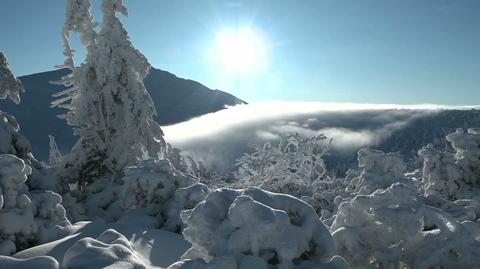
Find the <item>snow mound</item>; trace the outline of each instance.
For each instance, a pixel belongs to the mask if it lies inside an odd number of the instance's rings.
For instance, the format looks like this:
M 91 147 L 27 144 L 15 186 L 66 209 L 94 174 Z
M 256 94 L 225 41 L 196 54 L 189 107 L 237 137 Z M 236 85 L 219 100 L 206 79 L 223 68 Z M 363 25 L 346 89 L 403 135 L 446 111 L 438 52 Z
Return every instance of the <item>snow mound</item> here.
M 210 189 L 205 185 L 201 183 L 197 183 L 187 187 L 182 188 L 175 190 L 174 197 L 167 202 L 163 211 L 163 214 L 166 219 L 164 224 L 164 228 L 169 231 L 181 232 L 186 227 L 182 221 L 180 216 L 182 211 L 194 208 L 197 204 L 204 200 L 210 191 Z
M 112 229 L 108 229 L 95 239 L 89 237 L 81 239 L 68 249 L 65 254 L 62 265 L 63 269 L 77 269 L 86 268 L 90 269 L 101 268 L 123 268 L 142 269 L 146 267 L 139 257 L 135 253 L 131 244 L 126 237 Z
M 10 257 L 4 256 L 0 256 L 0 268 L 17 269 L 33 269 L 31 268 L 40 269 L 59 269 L 59 265 L 57 261 L 53 258 L 48 256 L 40 256 L 28 259 L 18 259 Z
M 192 260 L 183 260 L 169 267 L 174 268 L 266 268 L 350 268 L 340 257 L 333 257 L 335 248 L 333 240 L 326 227 L 322 224 L 313 208 L 304 202 L 289 195 L 277 194 L 252 187 L 244 190 L 219 189 L 210 193 L 203 202 L 199 203 L 194 209 L 182 212 L 182 217 L 187 226 L 183 233 L 185 238 L 192 243 L 192 247 L 184 254 L 183 258 Z
M 354 268 L 400 268 L 404 266 L 408 268 L 474 268 L 480 261 L 480 243 L 474 238 L 480 227 L 478 223 L 468 222 L 459 223 L 455 218 L 436 208 L 424 205 L 421 197 L 416 194 L 415 190 L 404 184 L 397 183 L 384 190 L 378 190 L 369 195 L 358 195 L 349 202 L 341 204 L 331 230 L 337 246 L 337 253 L 347 259 Z

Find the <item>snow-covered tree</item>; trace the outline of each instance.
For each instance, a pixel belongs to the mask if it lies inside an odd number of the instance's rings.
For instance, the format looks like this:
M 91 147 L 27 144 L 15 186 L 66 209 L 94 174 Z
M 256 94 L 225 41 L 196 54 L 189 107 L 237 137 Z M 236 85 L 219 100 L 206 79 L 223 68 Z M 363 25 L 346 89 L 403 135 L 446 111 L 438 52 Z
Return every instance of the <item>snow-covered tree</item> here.
M 74 129 L 79 138 L 69 155 L 64 156 L 57 176 L 65 180 L 78 182 L 80 190 L 90 183 L 94 177 L 106 176 L 118 181 L 123 177 L 123 168 L 132 164 L 147 153 L 151 157 L 157 157 L 164 144 L 161 128 L 152 120 L 155 113 L 153 102 L 145 88 L 143 81 L 150 68 L 146 58 L 132 45 L 127 32 L 116 14 L 128 15 L 122 0 L 102 0 L 103 19 L 98 32 L 94 29 L 96 25 L 91 14 L 91 0 L 68 0 L 67 15 L 64 29 L 66 62 L 62 67 L 67 67 L 73 72 L 60 82 L 69 88 L 55 96 L 62 97 L 51 105 L 67 108 L 69 111 L 63 116 Z M 76 68 L 73 61 L 73 51 L 69 43 L 71 32 L 78 32 L 87 52 L 85 62 Z
M 446 139 L 452 144 L 452 148 L 455 150 L 455 154 L 447 151 L 441 151 L 434 149 L 431 144 L 419 150 L 419 155 L 424 158 L 423 173 L 423 178 L 426 195 L 433 195 L 438 194 L 450 200 L 469 198 L 479 198 L 480 182 L 480 129 L 469 128 L 466 133 L 464 129 L 459 129 L 454 133 L 447 135 Z
M 20 102 L 20 93 L 25 91 L 20 81 L 15 77 L 11 71 L 6 55 L 0 51 L 0 99 L 6 99 L 7 97 L 17 104 L 21 103 Z
M 203 162 L 194 160 L 191 156 L 186 155 L 182 153 L 180 149 L 173 146 L 169 143 L 166 143 L 166 147 L 163 149 L 160 157 L 164 159 L 168 159 L 175 169 L 184 173 L 186 173 L 198 178 L 203 182 L 207 182 L 211 180 L 214 175 L 212 171 L 207 170 L 203 164 Z
M 246 154 L 237 161 L 239 168 L 237 175 L 239 181 L 238 185 L 242 187 L 255 186 L 268 190 L 276 192 L 287 193 L 299 197 L 304 194 L 309 192 L 308 188 L 313 182 L 324 179 L 326 170 L 325 164 L 323 158 L 327 148 L 321 143 L 327 138 L 323 135 L 310 138 L 303 138 L 297 134 L 286 136 L 281 138 L 280 142 L 275 146 L 268 142 L 262 146 L 253 145 L 254 153 Z
M 32 168 L 32 172 L 29 178 L 28 184 L 31 189 L 52 190 L 56 188 L 55 183 L 48 174 L 45 165 L 38 161 L 34 156 L 32 152 L 32 148 L 30 143 L 26 137 L 20 133 L 20 126 L 15 117 L 5 112 L 0 110 L 0 154 L 11 154 L 21 159 Z M 0 51 L 0 99 L 6 99 L 7 97 L 17 104 L 20 103 L 20 93 L 24 91 L 22 84 L 13 74 L 8 63 L 6 56 Z
M 60 163 L 63 157 L 56 143 L 54 136 L 50 135 L 49 136 L 49 145 L 50 149 L 49 156 L 49 164 L 53 166 L 54 166 L 59 163 Z
M 14 116 L 0 110 L 0 154 L 12 154 L 22 158 L 28 158 L 28 155 L 31 154 L 31 146 L 28 140 L 24 136 L 19 133 L 19 125 Z M 21 103 L 19 94 L 25 91 L 21 83 L 13 74 L 10 68 L 7 57 L 0 50 L 0 99 L 6 99 L 7 97 L 17 104 Z

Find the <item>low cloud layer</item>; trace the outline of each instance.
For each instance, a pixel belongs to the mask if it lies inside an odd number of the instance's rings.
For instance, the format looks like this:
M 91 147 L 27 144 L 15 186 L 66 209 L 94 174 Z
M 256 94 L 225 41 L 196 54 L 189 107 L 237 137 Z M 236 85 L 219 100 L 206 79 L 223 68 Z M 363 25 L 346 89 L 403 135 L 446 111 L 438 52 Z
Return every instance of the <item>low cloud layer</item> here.
M 266 102 L 247 105 L 240 105 L 174 125 L 163 127 L 167 141 L 180 148 L 187 154 L 197 159 L 202 160 L 210 167 L 222 171 L 232 170 L 238 157 L 250 150 L 249 145 L 254 144 L 260 144 L 278 139 L 280 135 L 284 135 L 297 133 L 302 136 L 309 137 L 322 133 L 333 140 L 331 150 L 338 153 L 353 155 L 361 147 L 377 145 L 387 138 L 395 131 L 405 127 L 413 120 L 437 113 L 442 110 L 449 109 L 470 109 L 474 107 L 456 107 L 429 105 L 406 106 L 400 105 L 344 104 L 305 102 Z

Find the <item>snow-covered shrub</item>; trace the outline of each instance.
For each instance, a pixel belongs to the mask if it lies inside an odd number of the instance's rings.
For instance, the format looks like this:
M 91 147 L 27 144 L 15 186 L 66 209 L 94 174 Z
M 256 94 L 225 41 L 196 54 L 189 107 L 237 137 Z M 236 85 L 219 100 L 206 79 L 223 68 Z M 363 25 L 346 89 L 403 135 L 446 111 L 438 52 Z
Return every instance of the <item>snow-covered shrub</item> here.
M 55 95 L 60 98 L 51 105 L 67 108 L 68 112 L 63 116 L 79 138 L 70 153 L 65 156 L 57 167 L 56 176 L 67 182 L 77 182 L 80 191 L 99 177 L 108 176 L 119 182 L 123 176 L 123 170 L 126 166 L 131 165 L 146 154 L 151 157 L 156 157 L 164 145 L 163 134 L 159 126 L 152 119 L 156 113 L 152 100 L 143 83 L 150 67 L 147 60 L 133 45 L 117 14 L 128 15 L 122 0 L 102 0 L 103 20 L 97 33 L 91 12 L 91 0 L 82 1 L 68 0 L 67 13 L 64 29 L 66 62 L 63 66 L 73 71 L 61 81 L 68 89 Z M 69 43 L 71 32 L 78 32 L 87 53 L 85 61 L 78 68 L 74 64 L 72 50 Z
M 177 188 L 185 187 L 195 183 L 195 179 L 186 176 L 175 169 L 168 159 L 159 160 L 149 159 L 141 162 L 135 166 L 127 167 L 125 170 L 124 185 L 124 192 L 123 205 L 127 208 L 133 206 L 148 207 L 163 203 L 172 197 Z
M 32 170 L 23 160 L 12 155 L 5 154 L 0 156 L 0 254 L 7 255 L 36 244 L 52 241 L 71 233 L 71 225 L 65 215 L 65 210 L 61 205 L 61 196 L 50 191 L 39 191 L 29 192 L 26 184 L 27 178 Z
M 237 161 L 239 168 L 237 175 L 238 181 L 238 187 L 243 187 L 254 186 L 271 191 L 290 194 L 299 197 L 306 193 L 310 193 L 309 187 L 313 182 L 324 179 L 326 170 L 323 156 L 326 152 L 326 148 L 322 143 L 326 136 L 321 135 L 310 138 L 303 138 L 296 134 L 282 137 L 278 145 L 273 145 L 268 142 L 263 146 L 253 145 L 254 153 L 246 154 Z
M 406 167 L 400 155 L 395 153 L 384 153 L 383 151 L 366 148 L 358 150 L 358 165 L 362 170 L 360 175 L 350 181 L 350 187 L 353 193 L 364 194 L 369 194 L 378 189 L 386 189 L 391 185 L 398 182 L 406 183 L 407 180 L 404 174 Z
M 168 268 L 211 268 L 240 269 L 255 268 L 259 269 L 276 268 L 349 268 L 342 258 L 334 256 L 334 243 L 329 232 L 319 219 L 313 208 L 304 202 L 291 196 L 283 194 L 277 194 L 252 187 L 244 190 L 218 189 L 210 193 L 205 200 L 197 205 L 191 210 L 182 212 L 182 217 L 187 226 L 183 232 L 184 236 L 193 246 L 181 257 L 189 260 L 182 260 Z
M 400 155 L 395 153 L 384 153 L 383 151 L 367 148 L 363 148 L 357 151 L 359 171 L 349 169 L 345 178 L 334 179 L 319 181 L 312 185 L 312 194 L 301 198 L 312 205 L 321 216 L 322 221 L 327 225 L 331 225 L 340 204 L 349 201 L 358 194 L 369 194 L 379 189 L 385 189 L 398 182 L 410 184 L 409 180 L 405 177 L 404 172 L 406 167 Z
M 125 236 L 112 229 L 108 229 L 95 239 L 88 237 L 79 240 L 66 251 L 63 259 L 62 268 L 67 269 L 80 269 L 87 268 L 91 269 L 110 268 L 121 268 L 142 269 L 147 268 L 141 258 L 135 252 L 131 244 Z
M 122 207 L 126 209 L 139 208 L 145 208 L 150 214 L 158 217 L 160 222 L 166 230 L 181 232 L 182 224 L 180 217 L 180 212 L 185 209 L 190 209 L 205 198 L 209 191 L 206 185 L 199 183 L 197 179 L 190 176 L 175 169 L 168 159 L 159 160 L 149 159 L 141 162 L 135 166 L 125 168 L 124 184 L 122 188 Z
M 238 182 L 224 185 L 239 188 L 253 186 L 259 187 L 270 191 L 289 194 L 301 199 L 311 205 L 323 219 L 331 217 L 336 210 L 335 198 L 339 196 L 345 197 L 346 181 L 342 179 L 332 178 L 326 175 L 327 169 L 323 159 L 328 149 L 324 140 L 327 138 L 323 135 L 309 138 L 303 138 L 297 134 L 283 137 L 282 137 L 278 145 L 273 146 L 269 142 L 262 146 L 253 146 L 254 152 L 250 154 L 246 154 L 238 160 L 239 169 L 236 175 Z
M 348 202 L 341 204 L 334 222 L 330 229 L 337 246 L 337 253 L 347 259 L 354 268 L 474 268 L 480 261 L 480 244 L 471 233 L 468 228 L 446 213 L 436 208 L 424 205 L 421 197 L 417 195 L 415 190 L 402 183 L 397 183 L 384 190 L 378 190 L 369 195 L 359 195 Z
M 462 129 L 458 129 L 455 133 L 449 134 L 446 138 L 452 145 L 453 149 L 455 150 L 455 154 L 448 152 L 444 152 L 434 149 L 431 144 L 419 150 L 419 155 L 424 158 L 423 173 L 423 177 L 425 192 L 426 195 L 431 195 L 438 194 L 450 200 L 469 198 L 475 198 L 479 200 L 480 196 L 479 192 L 480 188 L 480 130 L 471 128 L 466 132 Z
M 87 220 L 96 220 L 100 219 L 104 221 L 111 222 L 115 221 L 122 215 L 124 210 L 121 207 L 122 185 L 113 181 L 110 177 L 102 176 L 104 177 L 96 177 L 94 182 L 85 187 L 81 191 L 74 187 L 70 192 L 63 195 L 64 199 L 63 204 L 68 213 L 68 218 L 75 222 Z
M 350 194 L 346 192 L 348 181 L 342 178 L 335 178 L 333 179 L 323 180 L 314 182 L 311 187 L 311 194 L 301 197 L 302 200 L 306 202 L 314 208 L 319 215 L 323 221 L 331 216 L 336 213 L 338 205 Z

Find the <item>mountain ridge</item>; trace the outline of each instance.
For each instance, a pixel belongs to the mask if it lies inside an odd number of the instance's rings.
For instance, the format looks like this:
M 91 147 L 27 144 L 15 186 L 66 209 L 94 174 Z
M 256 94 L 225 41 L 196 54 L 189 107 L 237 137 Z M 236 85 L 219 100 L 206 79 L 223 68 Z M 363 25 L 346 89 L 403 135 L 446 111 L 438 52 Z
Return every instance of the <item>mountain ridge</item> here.
M 60 79 L 70 72 L 66 69 L 58 69 L 18 77 L 25 87 L 25 92 L 21 94 L 22 101 L 18 106 L 9 100 L 0 100 L 0 109 L 15 116 L 20 124 L 21 132 L 30 140 L 35 156 L 41 160 L 47 160 L 49 151 L 48 135 L 53 135 L 61 151 L 66 152 L 71 148 L 77 139 L 73 134 L 72 128 L 68 126 L 65 120 L 59 119 L 57 115 L 65 113 L 66 109 L 58 108 L 51 108 L 50 103 L 56 99 L 52 95 L 63 90 L 63 86 L 49 83 Z M 149 74 L 144 81 L 146 87 L 154 102 L 157 114 L 153 119 L 161 125 L 169 125 L 223 109 L 227 106 L 231 106 L 239 104 L 245 104 L 246 102 L 230 94 L 217 89 L 211 89 L 196 81 L 179 77 L 167 71 L 151 68 Z

